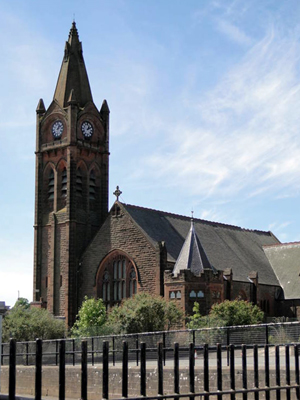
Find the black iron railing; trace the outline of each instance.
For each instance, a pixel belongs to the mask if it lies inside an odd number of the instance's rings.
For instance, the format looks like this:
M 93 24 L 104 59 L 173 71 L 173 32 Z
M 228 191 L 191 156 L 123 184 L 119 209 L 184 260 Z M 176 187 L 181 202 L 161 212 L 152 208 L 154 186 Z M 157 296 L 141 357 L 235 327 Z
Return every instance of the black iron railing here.
M 208 328 L 193 330 L 181 330 L 125 335 L 102 336 L 86 338 L 88 355 L 88 362 L 93 365 L 96 363 L 101 362 L 103 342 L 108 340 L 110 351 L 110 360 L 114 365 L 121 360 L 122 349 L 124 339 L 128 344 L 129 354 L 129 361 L 135 360 L 137 366 L 139 363 L 139 359 L 140 355 L 139 351 L 141 342 L 146 343 L 148 356 L 146 357 L 156 359 L 156 346 L 157 342 L 163 342 L 163 354 L 164 362 L 168 357 L 172 357 L 172 347 L 174 342 L 179 343 L 181 349 L 181 354 L 188 351 L 188 345 L 191 341 L 195 347 L 200 346 L 204 343 L 214 346 L 218 343 L 228 346 L 232 344 L 238 345 L 255 343 L 260 346 L 267 344 L 282 344 L 296 342 L 300 342 L 300 322 L 288 322 L 286 323 L 278 323 L 243 326 L 212 328 Z M 18 365 L 34 365 L 35 361 L 35 342 L 17 342 L 17 357 L 16 361 Z M 81 363 L 81 339 L 66 339 L 66 363 L 74 365 Z M 59 340 L 43 340 L 43 363 L 49 365 L 58 365 L 58 352 Z M 9 343 L 2 344 L 1 361 L 1 365 L 8 364 L 9 348 Z
M 189 343 L 187 363 L 189 384 L 187 392 L 181 392 L 180 381 L 180 345 L 176 342 L 172 348 L 173 378 L 173 389 L 171 393 L 166 393 L 164 386 L 164 350 L 162 341 L 157 344 L 157 365 L 155 369 L 157 373 L 157 389 L 155 395 L 152 388 L 151 394 L 147 397 L 147 351 L 145 343 L 141 343 L 139 350 L 140 359 L 139 382 L 139 395 L 131 396 L 128 383 L 129 359 L 128 342 L 124 341 L 122 347 L 121 368 L 120 399 L 148 400 L 160 398 L 165 399 L 194 398 L 200 396 L 207 398 L 214 396 L 221 400 L 223 395 L 229 395 L 232 400 L 236 399 L 238 395 L 242 396 L 243 400 L 247 400 L 249 393 L 254 393 L 254 400 L 259 400 L 260 396 L 268 400 L 273 391 L 276 396 L 276 400 L 281 400 L 282 393 L 287 400 L 300 399 L 299 364 L 299 344 L 275 345 L 272 373 L 275 377 L 275 381 L 271 386 L 270 349 L 270 345 L 263 345 L 263 353 L 259 355 L 259 345 L 248 346 L 244 345 L 238 347 L 234 345 L 224 346 L 218 344 L 212 347 L 205 343 L 199 350 L 202 363 L 195 368 L 195 353 L 197 349 L 193 343 Z M 104 340 L 102 349 L 102 399 L 109 399 L 110 395 L 110 355 L 109 342 Z M 61 340 L 58 347 L 59 391 L 58 400 L 65 400 L 66 388 L 66 340 Z M 38 339 L 35 343 L 35 400 L 42 400 L 42 376 L 43 342 Z M 8 399 L 16 400 L 16 342 L 11 340 L 9 346 L 9 388 Z M 87 340 L 82 340 L 81 345 L 81 400 L 88 400 L 88 359 Z M 237 386 L 236 379 L 237 374 L 236 365 L 237 353 L 241 353 L 242 362 L 240 368 L 242 376 L 241 384 Z M 222 360 L 225 351 L 229 352 L 229 365 L 225 367 L 227 375 L 229 369 L 229 378 L 225 383 L 223 378 L 224 368 Z M 216 376 L 213 386 L 211 376 L 212 370 L 210 364 L 212 352 L 214 353 L 216 362 L 213 372 Z M 195 377 L 201 371 L 202 381 L 200 390 L 195 384 Z M 249 380 L 248 371 L 253 371 L 253 379 Z M 263 358 L 264 364 L 259 367 L 259 357 Z M 253 364 L 249 365 L 250 353 Z M 264 380 L 258 377 L 263 372 Z M 285 378 L 282 383 L 283 370 Z M 99 399 L 101 394 L 101 390 L 99 386 Z M 284 361 L 281 366 L 282 357 Z

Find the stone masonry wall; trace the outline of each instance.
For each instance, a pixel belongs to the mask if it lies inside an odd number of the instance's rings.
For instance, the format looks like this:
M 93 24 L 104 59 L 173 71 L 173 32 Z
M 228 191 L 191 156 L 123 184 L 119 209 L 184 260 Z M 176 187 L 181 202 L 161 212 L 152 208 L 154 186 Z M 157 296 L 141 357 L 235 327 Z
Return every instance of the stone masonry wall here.
M 16 395 L 34 395 L 35 379 L 35 372 L 34 367 L 17 367 L 16 390 Z M 79 366 L 66 366 L 66 398 L 75 399 L 80 398 L 81 382 L 81 371 Z M 43 367 L 42 381 L 43 383 L 42 392 L 42 396 L 58 397 L 59 384 L 58 377 L 58 367 L 49 367 Z M 89 400 L 99 400 L 102 396 L 102 368 L 98 366 L 92 366 L 88 365 L 88 396 Z M 114 398 L 121 397 L 122 383 L 121 377 L 122 372 L 119 367 L 110 367 L 109 382 L 109 397 Z M 128 379 L 129 383 L 128 392 L 129 396 L 139 396 L 140 384 L 140 371 L 139 367 L 129 367 Z M 157 395 L 158 382 L 157 381 L 157 368 L 153 367 L 147 367 L 147 396 L 153 396 Z M 164 390 L 164 394 L 173 394 L 174 380 L 173 367 L 165 367 L 163 376 Z M 180 393 L 189 393 L 189 382 L 188 367 L 180 368 Z M 203 391 L 203 371 L 200 367 L 195 369 L 195 392 Z M 8 367 L 3 365 L 1 376 L 1 393 L 8 393 Z M 223 390 L 229 389 L 230 379 L 229 368 L 225 367 L 222 374 Z M 210 390 L 217 390 L 217 373 L 214 368 L 210 368 Z M 236 388 L 242 388 L 242 371 L 237 368 L 235 376 L 236 382 Z M 254 377 L 253 370 L 248 369 L 248 388 L 253 387 Z M 275 371 L 270 369 L 270 382 L 271 386 L 275 386 Z M 260 371 L 259 378 L 260 386 L 264 387 L 264 372 Z M 281 381 L 283 385 L 285 381 L 285 372 L 282 368 L 281 373 Z M 295 390 L 291 390 L 291 400 L 296 399 Z M 283 389 L 281 392 L 281 399 L 286 399 L 286 393 Z M 261 400 L 265 398 L 265 394 L 261 391 L 260 396 Z M 242 395 L 236 395 L 236 399 L 242 399 Z M 271 398 L 275 398 L 274 390 L 271 395 Z M 292 372 L 292 383 L 294 378 L 293 370 Z M 253 399 L 253 395 L 249 395 L 249 399 Z M 224 400 L 231 397 L 223 396 Z
M 160 255 L 159 246 L 153 246 L 121 206 L 121 214 L 117 216 L 110 214 L 90 245 L 84 254 L 82 259 L 80 283 L 81 283 L 80 296 L 80 302 L 85 295 L 90 296 L 94 296 L 96 292 L 95 283 L 96 275 L 100 264 L 103 258 L 110 252 L 114 250 L 123 250 L 134 261 L 138 269 L 139 275 L 138 287 L 140 291 L 145 291 L 155 294 L 159 294 L 160 280 Z

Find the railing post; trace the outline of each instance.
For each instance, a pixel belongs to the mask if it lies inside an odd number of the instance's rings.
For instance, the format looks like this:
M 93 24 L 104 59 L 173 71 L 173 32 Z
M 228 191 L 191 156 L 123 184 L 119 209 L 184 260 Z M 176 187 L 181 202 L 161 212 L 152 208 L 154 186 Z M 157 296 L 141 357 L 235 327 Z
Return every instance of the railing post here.
M 235 349 L 234 345 L 230 345 L 229 347 L 230 353 L 230 389 L 234 392 L 235 390 Z M 235 393 L 233 393 L 231 395 L 231 400 L 235 400 Z
M 112 339 L 112 343 L 113 349 L 112 347 L 112 352 L 113 366 L 115 366 L 115 338 L 113 335 Z
M 194 393 L 195 391 L 195 355 L 194 344 L 192 343 L 190 343 L 189 348 L 189 389 L 190 393 Z M 192 400 L 193 398 L 194 397 L 189 398 Z
M 58 344 L 59 344 L 58 340 L 56 340 L 55 345 L 55 362 L 57 367 L 58 363 L 58 354 L 59 356 L 58 349 Z
M 136 342 L 136 364 L 138 367 L 139 363 L 139 337 L 137 333 Z
M 158 351 L 157 361 L 158 365 L 158 395 L 163 395 L 163 343 L 161 342 L 159 342 L 157 347 Z
M 72 340 L 72 345 L 73 359 L 73 366 L 75 366 L 75 339 Z
M 123 341 L 123 349 L 122 368 L 122 397 L 124 398 L 128 397 L 128 343 L 125 341 Z
M 242 347 L 242 373 L 243 389 L 247 389 L 247 350 L 246 345 L 243 344 Z M 247 393 L 243 393 L 243 400 L 247 400 Z
M 300 385 L 300 381 L 299 366 L 299 353 L 298 346 L 296 343 L 294 346 L 295 368 L 295 381 L 298 386 Z M 296 388 L 296 396 L 297 400 L 300 400 L 300 387 Z
M 264 348 L 265 360 L 265 387 L 268 388 L 269 388 L 270 384 L 269 365 L 269 346 L 267 345 L 266 344 Z M 268 389 L 265 394 L 266 400 L 270 400 L 270 392 Z
M 140 388 L 140 392 L 141 396 L 146 396 L 146 343 L 141 343 L 141 360 L 140 369 L 141 377 Z
M 289 386 L 290 386 L 290 358 L 289 349 L 289 345 L 286 345 L 285 348 L 285 355 L 286 373 L 286 385 Z M 290 389 L 287 389 L 286 392 L 286 400 L 290 400 L 291 396 L 290 395 Z
M 92 350 L 92 364 L 94 367 L 94 337 L 92 337 L 91 342 L 92 347 L 91 352 Z
M 13 339 L 10 340 L 9 353 L 9 400 L 15 400 L 16 382 L 16 341 Z
M 266 344 L 269 344 L 269 334 L 268 325 L 265 325 L 265 340 Z
M 226 334 L 227 350 L 227 366 L 229 366 L 230 357 L 229 353 L 230 337 L 230 330 L 227 326 L 226 330 Z
M 1 365 L 4 365 L 4 360 L 3 362 L 4 358 L 4 352 L 3 354 L 4 349 L 4 345 L 5 344 L 1 343 Z
M 36 366 L 35 377 L 35 400 L 41 400 L 42 392 L 42 340 L 40 339 L 36 339 L 36 358 L 35 362 Z
M 253 352 L 254 370 L 254 384 L 255 388 L 258 388 L 259 386 L 259 378 L 258 361 L 258 347 L 259 346 L 255 345 L 253 347 Z M 255 400 L 259 400 L 259 392 L 255 392 L 254 395 Z
M 81 400 L 87 400 L 87 381 L 88 377 L 87 372 L 87 341 L 85 340 L 83 340 L 81 344 Z
M 203 359 L 204 377 L 204 390 L 205 392 L 209 392 L 209 359 L 208 344 L 204 344 L 203 351 Z
M 280 348 L 277 344 L 275 347 L 275 355 L 276 373 L 276 386 L 280 387 Z M 281 396 L 281 394 L 280 389 L 277 389 L 276 392 L 276 400 L 280 400 Z
M 218 343 L 217 346 L 217 389 L 218 391 L 222 391 L 222 348 L 220 343 Z M 222 395 L 218 395 L 218 400 L 222 400 Z
M 29 353 L 28 355 L 29 351 L 29 344 L 30 343 L 26 342 L 26 366 L 30 365 L 29 364 Z
M 163 332 L 163 357 L 164 367 L 166 364 L 166 341 L 165 332 Z
M 65 400 L 65 340 L 60 340 L 59 347 L 59 400 Z
M 179 394 L 179 345 L 178 343 L 174 343 L 174 393 Z
M 109 343 L 108 341 L 104 341 L 103 344 L 103 370 L 102 389 L 102 398 L 104 399 L 108 399 L 109 395 Z

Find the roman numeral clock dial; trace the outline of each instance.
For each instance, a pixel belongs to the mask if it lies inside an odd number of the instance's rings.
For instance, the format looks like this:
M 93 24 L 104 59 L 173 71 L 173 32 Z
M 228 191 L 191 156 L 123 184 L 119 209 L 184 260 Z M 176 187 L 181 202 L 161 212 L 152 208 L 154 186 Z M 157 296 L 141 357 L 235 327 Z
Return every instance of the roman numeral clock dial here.
M 58 120 L 54 122 L 52 126 L 52 134 L 55 140 L 61 137 L 63 132 L 64 128 L 63 122 L 60 120 Z
M 94 130 L 93 126 L 92 125 L 89 121 L 84 121 L 81 126 L 81 130 L 83 135 L 85 139 L 90 139 L 92 137 Z

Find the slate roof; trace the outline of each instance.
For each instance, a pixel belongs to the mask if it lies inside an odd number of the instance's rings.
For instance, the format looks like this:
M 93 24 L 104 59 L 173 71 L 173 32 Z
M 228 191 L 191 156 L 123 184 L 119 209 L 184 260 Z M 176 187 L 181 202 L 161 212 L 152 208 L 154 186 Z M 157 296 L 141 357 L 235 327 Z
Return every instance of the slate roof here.
M 276 237 L 270 232 L 254 230 L 248 230 L 235 226 L 198 219 L 194 219 L 194 227 L 200 242 L 212 266 L 219 270 L 224 270 L 231 267 L 233 274 L 233 280 L 249 282 L 247 278 L 251 271 L 258 271 L 259 282 L 263 284 L 275 285 L 279 285 L 278 280 L 263 250 L 262 246 L 276 244 L 280 243 Z M 183 216 L 122 203 L 122 205 L 127 211 L 135 222 L 148 237 L 150 241 L 154 244 L 160 241 L 165 241 L 167 250 L 168 262 L 176 262 L 190 228 L 190 217 Z
M 190 229 L 184 243 L 176 262 L 173 271 L 174 276 L 176 276 L 182 271 L 187 269 L 191 271 L 194 275 L 199 276 L 206 268 L 213 269 L 199 240 L 197 235 L 195 231 L 193 220 L 192 219 Z
M 270 246 L 264 246 L 264 250 L 267 257 L 275 272 L 284 292 L 284 299 L 299 299 L 300 297 L 300 242 L 296 242 L 294 243 L 287 243 Z

